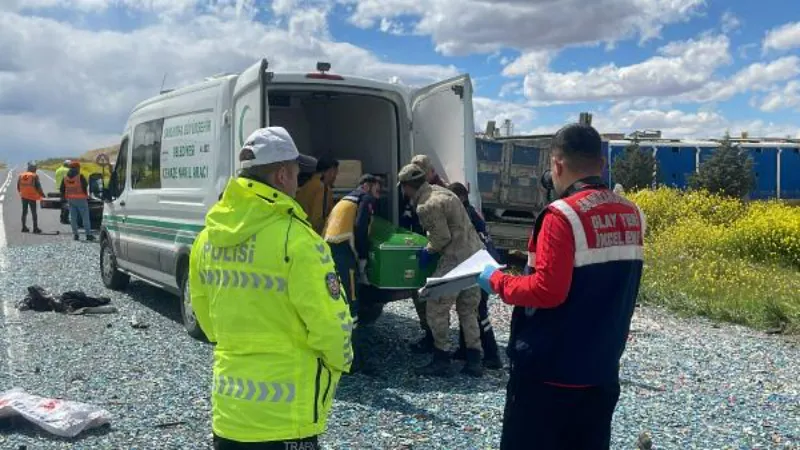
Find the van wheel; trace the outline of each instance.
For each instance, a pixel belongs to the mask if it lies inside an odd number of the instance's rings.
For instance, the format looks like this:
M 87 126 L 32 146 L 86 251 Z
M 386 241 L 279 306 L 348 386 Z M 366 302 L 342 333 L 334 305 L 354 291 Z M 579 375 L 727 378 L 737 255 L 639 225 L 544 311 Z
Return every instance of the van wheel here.
M 107 288 L 114 290 L 124 290 L 127 286 L 130 280 L 130 276 L 119 271 L 113 249 L 108 237 L 101 238 L 100 264 L 102 281 Z
M 182 320 L 187 333 L 192 337 L 202 342 L 208 342 L 207 338 L 198 323 L 191 304 L 191 295 L 189 287 L 189 278 L 188 267 L 184 267 L 181 272 L 180 283 L 181 291 L 180 299 Z

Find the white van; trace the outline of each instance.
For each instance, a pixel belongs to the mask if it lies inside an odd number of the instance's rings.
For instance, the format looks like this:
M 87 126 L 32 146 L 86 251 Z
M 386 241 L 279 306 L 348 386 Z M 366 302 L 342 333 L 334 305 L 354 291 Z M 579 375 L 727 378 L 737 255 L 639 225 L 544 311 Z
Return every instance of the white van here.
M 385 174 L 389 188 L 395 187 L 398 170 L 416 154 L 428 154 L 437 170 L 451 182 L 460 181 L 470 188 L 470 201 L 480 210 L 476 162 L 471 81 L 467 74 L 414 90 L 392 83 L 327 73 L 331 65 L 319 62 L 315 73 L 271 73 L 265 59 L 237 75 L 218 76 L 182 89 L 167 92 L 136 105 L 127 122 L 105 200 L 101 238 L 101 273 L 104 284 L 111 289 L 124 289 L 131 275 L 180 296 L 185 327 L 192 336 L 203 337 L 191 310 L 187 286 L 187 268 L 192 242 L 203 227 L 206 213 L 219 198 L 229 179 L 238 172 L 238 150 L 251 132 L 262 126 L 283 126 L 289 131 L 302 153 L 314 156 L 329 155 L 340 160 L 361 160 L 364 173 Z M 375 299 L 372 305 L 363 299 L 364 321 L 377 318 L 385 300 L 406 296 L 407 292 Z M 399 189 L 387 189 L 388 218 L 397 224 L 400 213 Z

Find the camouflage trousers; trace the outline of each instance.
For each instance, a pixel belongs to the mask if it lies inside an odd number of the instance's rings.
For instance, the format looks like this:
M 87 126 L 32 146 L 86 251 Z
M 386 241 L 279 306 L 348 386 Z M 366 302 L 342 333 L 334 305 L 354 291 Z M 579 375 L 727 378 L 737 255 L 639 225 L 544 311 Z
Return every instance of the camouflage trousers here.
M 461 328 L 464 334 L 465 345 L 467 349 L 482 350 L 478 320 L 478 306 L 480 302 L 480 287 L 474 287 L 462 291 L 457 295 L 447 296 L 427 301 L 425 307 L 427 323 L 431 330 L 436 348 L 448 352 L 450 348 L 449 330 L 450 324 L 450 311 L 455 304 Z

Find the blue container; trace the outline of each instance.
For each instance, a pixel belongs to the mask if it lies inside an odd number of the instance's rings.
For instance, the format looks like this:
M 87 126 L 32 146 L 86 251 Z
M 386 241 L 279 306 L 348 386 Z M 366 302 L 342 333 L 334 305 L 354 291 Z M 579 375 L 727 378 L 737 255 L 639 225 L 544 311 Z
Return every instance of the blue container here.
M 659 167 L 657 180 L 659 184 L 680 189 L 685 189 L 688 185 L 688 176 L 695 172 L 696 160 L 696 149 L 692 147 L 687 147 L 673 146 L 666 144 L 657 146 L 656 157 Z
M 787 199 L 800 200 L 800 148 L 783 148 L 780 158 L 780 166 L 781 168 L 780 181 L 781 199 Z
M 611 169 L 615 160 L 624 154 L 624 150 L 627 144 L 609 144 L 609 149 L 608 170 L 608 175 L 609 185 L 612 189 L 616 183 L 612 174 Z
M 767 199 L 777 197 L 777 148 L 763 147 L 743 147 L 743 149 L 753 161 L 753 168 L 756 181 L 753 189 L 750 194 L 750 198 L 755 199 Z

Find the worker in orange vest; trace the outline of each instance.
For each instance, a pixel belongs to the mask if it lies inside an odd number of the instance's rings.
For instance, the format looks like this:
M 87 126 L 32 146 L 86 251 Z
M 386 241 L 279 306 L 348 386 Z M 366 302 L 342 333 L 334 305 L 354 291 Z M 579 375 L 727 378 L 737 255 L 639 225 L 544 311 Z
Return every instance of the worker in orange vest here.
M 80 172 L 80 164 L 77 160 L 70 163 L 70 170 L 65 176 L 60 187 L 61 198 L 68 203 L 70 219 L 70 224 L 73 232 L 74 240 L 79 240 L 78 228 L 78 216 L 80 216 L 85 233 L 87 242 L 95 240 L 91 230 L 90 216 L 88 202 L 88 183 L 86 179 Z
M 33 233 L 38 234 L 42 232 L 38 226 L 38 222 L 37 203 L 35 203 L 45 197 L 37 173 L 36 175 L 37 167 L 35 163 L 29 163 L 26 171 L 18 176 L 17 187 L 22 203 L 22 232 L 26 233 L 30 231 L 26 226 L 28 211 L 30 208 L 33 224 Z

